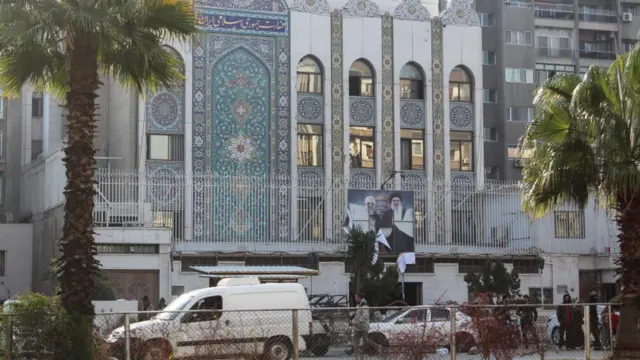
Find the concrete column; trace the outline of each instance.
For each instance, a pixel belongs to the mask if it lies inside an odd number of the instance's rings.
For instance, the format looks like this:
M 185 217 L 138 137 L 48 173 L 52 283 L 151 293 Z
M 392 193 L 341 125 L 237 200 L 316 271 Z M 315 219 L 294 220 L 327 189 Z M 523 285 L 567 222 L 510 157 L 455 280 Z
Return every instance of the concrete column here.
M 145 103 L 145 99 L 142 94 L 138 94 L 138 137 L 138 175 L 139 175 L 138 180 L 138 214 L 140 223 L 144 221 L 144 208 L 146 192 L 146 171 L 145 173 L 146 165 L 146 123 L 145 118 L 146 114 Z
M 22 126 L 21 166 L 23 166 L 31 162 L 31 148 L 32 108 L 32 103 L 33 89 L 29 86 L 23 86 L 20 97 L 22 108 L 21 118 Z
M 50 124 L 50 95 L 47 93 L 43 93 L 43 116 L 42 120 L 43 124 L 42 132 L 43 140 L 43 153 L 45 157 L 48 152 L 51 143 Z

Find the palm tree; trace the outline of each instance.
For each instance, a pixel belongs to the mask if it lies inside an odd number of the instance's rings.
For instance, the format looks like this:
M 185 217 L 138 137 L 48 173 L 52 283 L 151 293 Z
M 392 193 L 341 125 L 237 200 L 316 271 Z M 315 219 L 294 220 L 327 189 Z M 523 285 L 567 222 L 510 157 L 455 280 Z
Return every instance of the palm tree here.
M 529 149 L 530 157 L 523 171 L 523 209 L 534 216 L 541 216 L 554 208 L 567 202 L 571 202 L 584 207 L 593 198 L 609 207 L 614 214 L 619 232 L 618 237 L 621 252 L 618 263 L 622 294 L 621 320 L 618 328 L 615 358 L 640 358 L 640 332 L 637 325 L 640 321 L 640 115 L 640 47 L 636 46 L 631 52 L 620 57 L 607 70 L 592 66 L 582 79 L 576 75 L 558 75 L 548 80 L 537 89 L 534 96 L 534 102 L 539 108 L 535 121 L 529 126 L 524 142 L 524 148 Z
M 178 70 L 178 60 L 162 47 L 165 40 L 185 41 L 196 32 L 196 22 L 191 0 L 0 0 L 0 85 L 8 96 L 17 96 L 23 86 L 30 86 L 41 91 L 47 91 L 63 99 L 68 113 L 67 130 L 68 139 L 64 150 L 67 181 L 65 195 L 63 236 L 59 241 L 60 256 L 56 265 L 64 308 L 69 312 L 75 335 L 73 354 L 67 354 L 66 359 L 92 359 L 91 331 L 81 331 L 91 328 L 94 312 L 91 299 L 99 269 L 93 236 L 94 172 L 96 166 L 94 142 L 97 88 L 101 85 L 99 75 L 110 76 L 124 86 L 142 93 L 149 88 L 153 90 L 161 86 L 170 86 L 183 77 Z

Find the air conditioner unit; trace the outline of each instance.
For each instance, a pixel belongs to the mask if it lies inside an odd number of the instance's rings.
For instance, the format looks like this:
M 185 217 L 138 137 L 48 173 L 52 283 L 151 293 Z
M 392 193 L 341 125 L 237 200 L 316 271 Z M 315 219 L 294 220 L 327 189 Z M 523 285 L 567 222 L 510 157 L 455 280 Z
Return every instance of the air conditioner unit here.
M 522 158 L 516 158 L 514 162 L 514 167 L 521 168 L 525 166 L 526 164 L 526 160 Z
M 622 14 L 622 18 L 623 22 L 631 22 L 633 19 L 633 14 L 630 12 L 625 12 Z

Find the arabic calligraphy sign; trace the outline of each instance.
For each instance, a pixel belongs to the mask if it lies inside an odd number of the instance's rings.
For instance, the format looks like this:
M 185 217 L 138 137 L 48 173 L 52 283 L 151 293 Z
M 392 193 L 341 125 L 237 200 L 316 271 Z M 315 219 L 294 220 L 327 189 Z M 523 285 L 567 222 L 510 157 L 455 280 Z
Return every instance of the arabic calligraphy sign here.
M 288 29 L 286 19 L 281 19 L 232 15 L 208 14 L 199 14 L 198 19 L 199 26 L 211 30 L 227 31 L 251 33 L 259 32 L 260 33 L 268 33 L 276 35 L 287 35 Z

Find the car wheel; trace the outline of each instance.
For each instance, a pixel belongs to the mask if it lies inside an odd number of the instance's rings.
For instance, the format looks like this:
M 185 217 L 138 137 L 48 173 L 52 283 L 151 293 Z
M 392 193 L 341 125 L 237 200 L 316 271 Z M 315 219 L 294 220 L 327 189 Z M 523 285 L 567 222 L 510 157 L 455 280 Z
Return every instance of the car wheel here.
M 292 352 L 292 346 L 290 342 L 286 339 L 277 338 L 269 340 L 265 345 L 264 350 L 264 356 L 265 360 L 287 360 L 291 358 Z
M 560 342 L 560 331 L 559 327 L 554 327 L 551 334 L 551 340 L 554 345 L 559 346 Z
M 387 353 L 389 349 L 389 342 L 383 334 L 379 333 L 372 333 L 368 335 L 368 339 L 379 346 L 379 350 L 374 348 L 368 347 L 365 350 L 366 355 L 370 356 L 381 355 Z
M 314 355 L 320 357 L 324 356 L 328 353 L 331 340 L 328 335 L 316 335 L 311 338 L 307 347 L 309 348 Z

